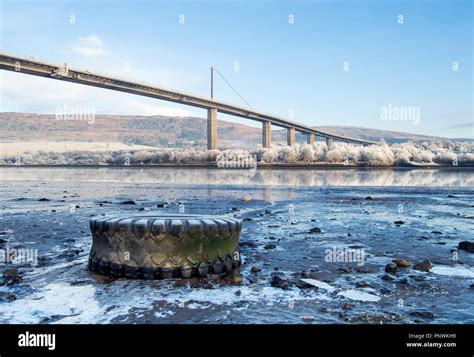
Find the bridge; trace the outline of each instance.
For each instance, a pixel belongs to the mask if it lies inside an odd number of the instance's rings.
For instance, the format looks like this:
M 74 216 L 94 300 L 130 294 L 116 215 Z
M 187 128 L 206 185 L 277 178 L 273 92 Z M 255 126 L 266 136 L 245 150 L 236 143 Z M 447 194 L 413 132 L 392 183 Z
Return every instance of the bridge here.
M 217 149 L 217 112 L 244 118 L 262 123 L 262 146 L 268 149 L 271 145 L 271 129 L 272 125 L 287 129 L 287 145 L 294 145 L 296 131 L 306 134 L 308 143 L 313 144 L 315 136 L 324 137 L 329 147 L 333 140 L 365 145 L 377 144 L 375 142 L 346 137 L 321 131 L 307 125 L 295 122 L 273 115 L 256 111 L 209 98 L 198 96 L 145 83 L 85 70 L 71 68 L 66 65 L 58 65 L 38 60 L 34 58 L 17 56 L 0 52 L 0 69 L 47 78 L 65 81 L 143 96 L 196 107 L 207 110 L 207 146 L 208 150 Z

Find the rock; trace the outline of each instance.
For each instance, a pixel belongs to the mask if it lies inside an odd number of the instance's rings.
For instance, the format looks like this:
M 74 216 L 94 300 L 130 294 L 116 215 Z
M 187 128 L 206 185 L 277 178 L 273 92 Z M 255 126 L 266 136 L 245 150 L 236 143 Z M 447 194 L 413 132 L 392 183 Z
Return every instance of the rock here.
M 253 242 L 249 241 L 244 241 L 246 242 L 240 242 L 239 245 L 242 246 L 254 247 L 257 245 Z
M 364 199 L 369 200 L 374 200 L 376 199 L 371 196 L 368 196 Z
M 227 276 L 225 278 L 226 281 L 233 285 L 240 285 L 242 282 L 242 277 L 240 273 L 236 270 L 234 270 L 227 274 Z
M 315 320 L 315 317 L 311 315 L 307 315 L 300 317 L 305 321 L 311 321 Z
M 343 309 L 348 310 L 352 310 L 352 306 L 351 305 L 347 303 L 343 303 L 341 306 Z
M 271 286 L 276 288 L 280 288 L 284 290 L 289 290 L 289 286 L 287 281 L 276 275 L 272 277 L 271 282 Z
M 0 302 L 10 302 L 16 300 L 16 296 L 13 294 L 7 292 L 1 291 L 0 292 Z
M 474 252 L 474 242 L 467 241 L 463 241 L 458 244 L 458 249 L 463 250 L 470 252 Z
M 236 296 L 241 296 L 241 292 L 242 291 L 238 290 L 234 293 Z
M 357 282 L 355 286 L 357 287 L 355 288 L 370 288 L 373 287 L 369 284 L 365 282 Z
M 414 265 L 413 269 L 422 271 L 429 272 L 430 268 L 432 267 L 432 263 L 428 260 L 424 260 L 424 261 L 418 263 Z
M 455 196 L 450 194 L 446 197 L 449 198 L 458 198 Z
M 247 196 L 243 196 L 242 200 L 243 202 L 247 202 L 250 201 L 249 197 Z
M 81 208 L 80 205 L 76 205 L 75 207 L 76 209 L 80 209 Z
M 276 245 L 272 243 L 269 243 L 265 245 L 264 248 L 265 249 L 275 249 L 276 247 Z
M 397 267 L 405 268 L 411 266 L 411 263 L 404 259 L 397 259 L 392 261 L 397 265 Z
M 126 201 L 122 201 L 120 204 L 134 205 L 136 204 L 135 201 L 131 200 L 124 200 Z
M 339 271 L 343 273 L 351 273 L 352 271 L 352 269 L 348 267 L 343 267 L 345 268 L 339 268 Z
M 22 277 L 21 279 L 18 269 L 12 268 L 8 268 L 10 269 L 5 269 L 3 272 L 3 280 L 6 285 L 11 285 L 16 283 L 20 283 L 22 281 Z
M 385 281 L 392 281 L 396 279 L 396 277 L 390 274 L 384 274 L 381 279 Z
M 394 224 L 399 225 L 403 225 L 405 222 L 401 220 L 397 220 L 399 221 L 394 221 Z
M 397 265 L 394 263 L 390 263 L 385 266 L 385 272 L 393 273 L 397 272 L 398 268 L 397 270 Z
M 261 271 L 261 269 L 255 266 L 252 266 L 251 271 L 253 273 L 257 273 Z
M 46 202 L 51 200 L 46 198 L 45 198 L 41 198 L 37 200 L 40 202 Z
M 435 234 L 441 235 L 443 233 L 440 231 L 433 231 L 430 233 Z
M 156 204 L 157 208 L 164 208 L 165 206 L 165 202 L 160 202 Z
M 253 219 L 248 217 L 244 218 L 243 217 L 242 221 L 253 221 Z
M 470 289 L 474 290 L 474 284 L 471 284 L 470 287 Z
M 321 233 L 321 229 L 318 227 L 313 227 L 315 228 L 311 228 L 309 231 L 309 233 Z
M 301 280 L 298 280 L 295 285 L 300 289 L 306 289 L 313 288 L 314 286 L 308 283 Z
M 139 208 L 139 211 L 145 211 L 145 209 L 146 208 L 143 207 Z
M 408 280 L 407 278 L 403 278 L 397 281 L 396 282 L 396 283 L 404 285 L 410 285 Z
M 432 312 L 426 311 L 413 311 L 408 314 L 415 317 L 418 317 L 428 319 L 432 319 L 434 318 L 434 314 Z

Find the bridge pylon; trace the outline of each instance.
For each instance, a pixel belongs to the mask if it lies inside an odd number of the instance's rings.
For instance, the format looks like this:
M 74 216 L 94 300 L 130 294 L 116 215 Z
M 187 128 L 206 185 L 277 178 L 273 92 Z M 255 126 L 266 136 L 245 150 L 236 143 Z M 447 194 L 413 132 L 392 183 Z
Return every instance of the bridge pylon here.
M 288 128 L 287 131 L 287 145 L 292 146 L 295 144 L 295 128 Z
M 265 148 L 270 148 L 271 146 L 271 122 L 263 122 L 262 125 L 262 147 Z
M 328 149 L 332 147 L 333 143 L 333 139 L 329 137 L 326 137 L 326 144 L 328 148 Z
M 307 143 L 310 144 L 314 144 L 314 133 L 308 133 L 307 136 Z
M 211 109 L 208 109 L 207 118 L 207 149 L 209 150 L 213 150 L 217 149 L 217 109 L 213 108 L 209 108 Z

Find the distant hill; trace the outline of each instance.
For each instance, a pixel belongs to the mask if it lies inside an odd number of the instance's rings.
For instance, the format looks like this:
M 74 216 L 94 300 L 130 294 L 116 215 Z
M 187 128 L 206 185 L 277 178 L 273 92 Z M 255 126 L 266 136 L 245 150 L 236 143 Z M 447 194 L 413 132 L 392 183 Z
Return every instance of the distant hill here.
M 0 142 L 48 141 L 119 142 L 129 144 L 144 145 L 160 147 L 204 147 L 206 143 L 206 119 L 193 117 L 141 116 L 97 115 L 93 123 L 89 123 L 85 120 L 56 120 L 55 115 L 50 115 L 30 113 L 0 113 Z M 317 129 L 340 135 L 345 135 L 355 138 L 377 141 L 382 138 L 389 143 L 406 141 L 445 140 L 454 140 L 450 139 L 399 132 L 343 126 L 322 126 Z M 254 146 L 261 143 L 261 129 L 245 125 L 219 120 L 218 127 L 219 145 L 223 147 L 241 147 Z M 272 141 L 277 142 L 285 142 L 287 131 L 280 129 L 272 131 Z M 297 141 L 305 140 L 303 135 L 297 135 Z

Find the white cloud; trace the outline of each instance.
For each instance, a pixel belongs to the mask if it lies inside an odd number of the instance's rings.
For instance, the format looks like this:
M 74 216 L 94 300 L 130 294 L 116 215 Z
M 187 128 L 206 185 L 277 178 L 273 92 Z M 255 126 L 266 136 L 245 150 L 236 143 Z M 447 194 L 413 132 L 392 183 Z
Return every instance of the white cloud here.
M 79 40 L 75 43 L 71 49 L 73 53 L 86 57 L 94 57 L 103 56 L 109 53 L 105 50 L 105 46 L 102 40 L 96 35 L 93 34 L 85 37 L 79 37 Z

